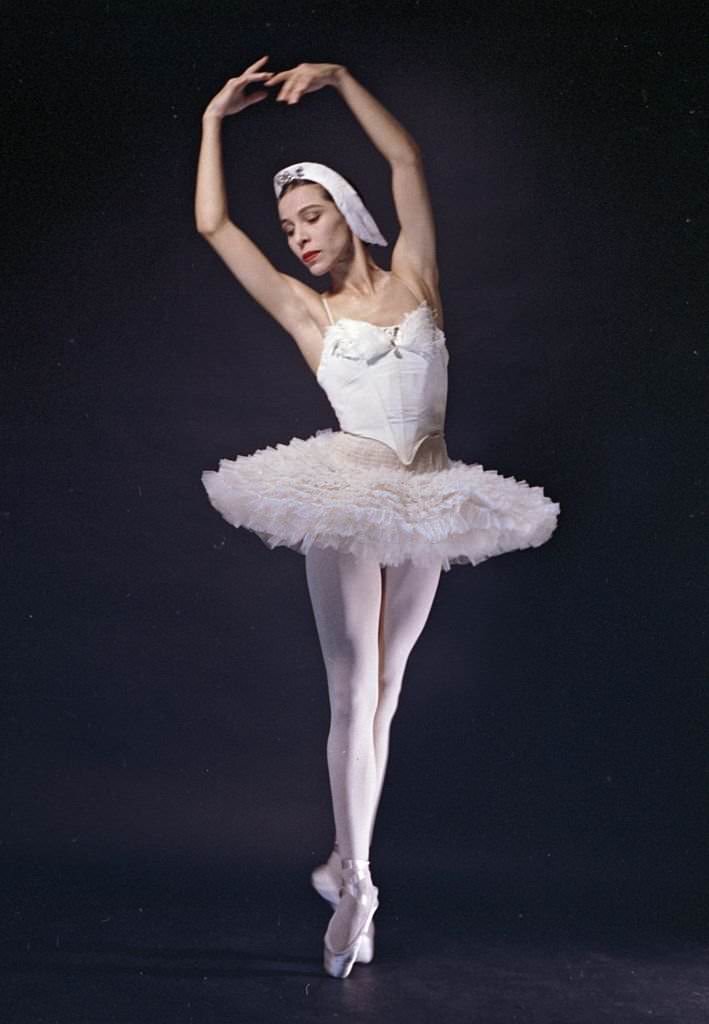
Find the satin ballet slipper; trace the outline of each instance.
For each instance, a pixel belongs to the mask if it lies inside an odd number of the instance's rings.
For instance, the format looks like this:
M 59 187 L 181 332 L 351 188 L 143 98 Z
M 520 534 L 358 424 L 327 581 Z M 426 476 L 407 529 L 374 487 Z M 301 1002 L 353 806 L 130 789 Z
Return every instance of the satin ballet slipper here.
M 315 868 L 311 874 L 311 883 L 316 892 L 329 903 L 333 911 L 337 908 L 340 898 L 340 891 L 343 883 L 340 857 L 336 844 L 327 862 Z M 374 924 L 373 919 L 363 935 L 356 960 L 359 963 L 371 963 L 374 957 Z
M 335 909 L 340 899 L 340 888 L 342 883 L 341 860 L 335 847 L 330 855 L 327 861 L 314 869 L 311 874 L 311 883 L 316 892 Z
M 358 958 L 364 936 L 370 926 L 378 905 L 378 888 L 372 884 L 368 860 L 344 859 L 342 863 L 342 873 L 343 879 L 339 909 L 346 894 L 350 895 L 357 903 L 359 908 L 365 915 L 362 925 L 346 947 L 334 950 L 329 940 L 332 918 L 324 937 L 323 964 L 326 971 L 330 976 L 337 978 L 345 978 L 350 974 L 352 967 Z

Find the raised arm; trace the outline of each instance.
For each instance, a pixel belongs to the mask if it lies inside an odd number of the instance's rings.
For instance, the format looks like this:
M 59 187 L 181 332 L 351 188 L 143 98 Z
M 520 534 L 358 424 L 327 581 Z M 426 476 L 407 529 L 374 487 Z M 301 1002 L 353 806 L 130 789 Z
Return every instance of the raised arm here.
M 437 295 L 438 283 L 435 224 L 425 175 L 421 150 L 408 130 L 367 90 L 350 73 L 347 68 L 343 67 L 335 77 L 335 87 L 374 144 L 388 161 L 391 168 L 392 195 L 400 226 L 400 232 L 392 252 L 391 269 L 402 276 L 412 273 L 423 280 Z
M 229 80 L 221 91 L 210 101 L 202 116 L 202 136 L 198 162 L 195 196 L 195 218 L 197 230 L 216 251 L 249 294 L 262 306 L 295 338 L 312 334 L 312 320 L 303 301 L 257 246 L 229 217 L 223 170 L 221 135 L 221 124 L 224 117 L 242 110 L 270 95 L 264 90 L 244 95 L 245 88 L 249 83 L 264 82 L 271 74 L 260 69 L 268 57 L 263 57 L 247 68 L 242 75 Z
M 421 150 L 411 134 L 342 64 L 302 64 L 274 75 L 264 83 L 268 87 L 282 85 L 276 99 L 295 104 L 303 94 L 311 92 L 325 84 L 332 85 L 346 103 L 372 142 L 390 164 L 393 200 L 400 226 L 400 233 L 392 252 L 391 270 L 403 277 L 414 275 L 426 284 L 440 304 L 434 218 L 425 176 Z

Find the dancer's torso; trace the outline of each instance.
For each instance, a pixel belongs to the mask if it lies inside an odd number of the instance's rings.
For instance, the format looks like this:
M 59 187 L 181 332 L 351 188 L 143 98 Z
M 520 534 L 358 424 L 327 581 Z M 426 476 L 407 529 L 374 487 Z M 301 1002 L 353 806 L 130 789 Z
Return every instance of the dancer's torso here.
M 385 327 L 350 318 L 334 320 L 325 299 L 321 297 L 330 322 L 325 334 L 322 355 L 316 376 L 336 414 L 341 429 L 349 433 L 378 440 L 393 449 L 403 464 L 410 465 L 423 441 L 433 435 L 443 435 L 447 400 L 447 371 L 449 358 L 444 331 L 436 325 L 433 311 L 427 301 L 408 312 L 398 324 Z

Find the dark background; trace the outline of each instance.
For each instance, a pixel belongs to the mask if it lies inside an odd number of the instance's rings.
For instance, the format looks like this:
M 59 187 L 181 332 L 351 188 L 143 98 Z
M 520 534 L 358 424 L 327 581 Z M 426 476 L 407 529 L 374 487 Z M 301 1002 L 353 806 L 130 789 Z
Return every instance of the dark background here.
M 383 893 L 428 894 L 512 925 L 531 918 L 701 929 L 706 909 L 706 674 L 700 671 L 705 632 L 706 442 L 699 396 L 706 359 L 706 64 L 702 30 L 689 5 L 326 3 L 306 3 L 17 4 L 4 20 L 5 243 L 2 545 L 5 583 L 2 755 L 7 799 L 0 848 L 9 935 L 21 936 L 74 905 L 101 916 L 138 905 L 307 886 L 308 871 L 329 852 L 332 833 L 325 755 L 328 714 L 326 684 L 300 555 L 228 526 L 209 505 L 199 475 L 220 460 L 337 425 L 334 414 L 291 339 L 248 296 L 193 227 L 193 192 L 203 108 L 226 80 L 266 53 L 275 71 L 303 61 L 343 63 L 413 133 L 424 153 L 438 230 L 442 297 L 451 359 L 447 435 L 450 455 L 541 486 L 563 511 L 549 543 L 444 573 L 429 622 L 409 662 L 372 854 Z M 225 121 L 224 148 L 231 216 L 281 269 L 306 279 L 278 230 L 271 178 L 280 167 L 303 158 L 329 163 L 356 181 L 389 242 L 397 236 L 387 166 L 336 92 L 324 89 L 291 108 L 269 99 Z M 390 250 L 372 249 L 386 268 Z

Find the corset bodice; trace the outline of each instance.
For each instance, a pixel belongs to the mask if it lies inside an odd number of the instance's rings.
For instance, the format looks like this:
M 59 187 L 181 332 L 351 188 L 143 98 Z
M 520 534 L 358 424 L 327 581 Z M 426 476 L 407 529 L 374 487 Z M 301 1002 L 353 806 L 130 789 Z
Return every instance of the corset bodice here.
M 360 320 L 341 318 L 331 323 L 325 333 L 323 351 L 316 378 L 325 392 L 343 431 L 377 440 L 391 447 L 406 466 L 412 462 L 421 443 L 432 434 L 444 434 L 447 393 L 447 372 L 449 357 L 444 331 L 436 325 L 433 311 L 427 302 L 421 302 L 417 308 L 408 312 L 397 325 L 383 327 Z

